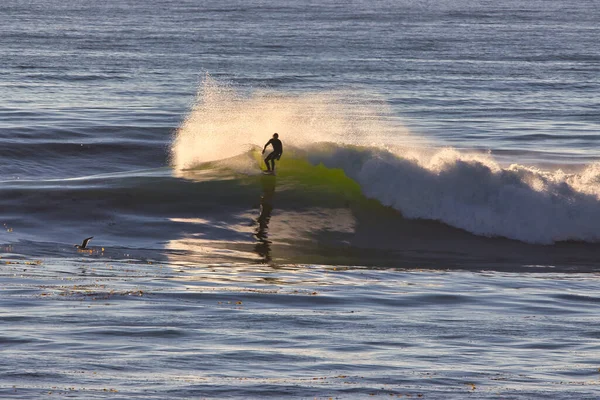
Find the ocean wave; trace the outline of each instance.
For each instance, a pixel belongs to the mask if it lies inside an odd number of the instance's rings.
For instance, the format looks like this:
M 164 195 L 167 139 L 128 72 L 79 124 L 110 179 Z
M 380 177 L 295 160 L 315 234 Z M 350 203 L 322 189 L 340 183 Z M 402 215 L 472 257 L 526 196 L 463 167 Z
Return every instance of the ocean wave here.
M 317 143 L 301 149 L 291 149 L 279 165 L 278 177 L 280 184 L 300 198 L 325 199 L 327 192 L 345 193 L 346 199 L 355 200 L 362 196 L 376 200 L 382 205 L 399 211 L 404 218 L 438 221 L 480 236 L 506 238 L 534 244 L 549 244 L 566 241 L 600 242 L 600 163 L 589 164 L 580 173 L 566 173 L 561 170 L 549 171 L 517 164 L 503 167 L 488 156 L 477 154 L 465 154 L 452 149 L 443 149 L 427 155 L 413 150 L 396 150 L 325 143 Z M 241 175 L 259 175 L 260 152 L 256 149 L 240 156 L 205 164 L 203 168 L 227 169 Z M 322 168 L 308 168 L 309 163 Z M 311 201 L 313 207 L 319 204 L 315 201 Z
M 588 206 L 578 211 L 589 213 L 567 223 L 577 241 L 544 246 L 530 243 L 550 243 L 556 239 L 547 232 L 556 228 L 548 218 L 564 213 L 561 194 L 554 195 L 555 207 L 550 210 L 544 197 L 534 192 L 530 183 L 511 168 L 498 169 L 462 159 L 458 168 L 447 162 L 435 172 L 420 165 L 416 160 L 374 148 L 321 144 L 312 148 L 290 149 L 279 163 L 277 177 L 259 174 L 260 152 L 256 149 L 230 159 L 202 164 L 188 170 L 174 171 L 167 168 L 88 176 L 71 179 L 2 181 L 0 187 L 3 226 L 2 242 L 10 244 L 12 253 L 74 256 L 73 244 L 88 236 L 95 236 L 95 249 L 106 248 L 105 256 L 122 256 L 138 250 L 152 258 L 166 257 L 177 262 L 245 262 L 308 263 L 407 267 L 509 269 L 529 265 L 542 265 L 581 271 L 596 268 L 598 244 L 593 244 L 595 236 L 593 221 L 598 200 L 590 193 Z M 515 206 L 497 210 L 490 198 L 504 192 L 506 201 L 532 199 L 542 202 L 542 207 L 530 213 L 513 214 Z M 597 173 L 569 177 L 585 186 L 590 179 L 597 186 Z M 476 223 L 488 230 L 483 233 L 466 231 Z M 522 234 L 523 241 L 502 239 L 516 233 Z M 578 223 L 590 228 L 591 236 L 585 237 L 586 231 L 579 230 Z M 466 194 L 481 189 L 488 198 Z M 529 227 L 530 223 L 545 223 L 540 229 Z M 573 208 L 582 207 L 576 195 Z M 529 219 L 512 225 L 517 217 Z M 49 242 L 48 247 L 39 246 L 40 241 Z M 448 215 L 455 220 L 443 221 Z M 564 193 L 576 190 L 563 188 Z M 521 195 L 510 197 L 513 191 Z
M 561 169 L 549 170 L 517 164 L 502 166 L 489 155 L 428 145 L 426 141 L 416 137 L 394 119 L 387 118 L 385 105 L 376 101 L 362 102 L 346 93 L 288 95 L 269 92 L 257 92 L 243 96 L 207 77 L 196 104 L 187 118 L 175 135 L 171 151 L 171 162 L 177 172 L 208 162 L 246 174 L 258 173 L 259 154 L 256 150 L 277 130 L 286 147 L 280 169 L 285 170 L 285 159 L 290 157 L 289 148 L 295 149 L 294 156 L 331 169 L 339 169 L 359 185 L 362 194 L 400 212 L 405 218 L 435 220 L 480 236 L 507 238 L 529 243 L 548 244 L 563 241 L 600 242 L 600 163 L 588 164 L 578 173 L 567 173 Z M 243 153 L 255 154 L 244 158 Z
M 600 242 L 600 163 L 589 164 L 581 173 L 566 173 L 560 170 L 548 171 L 516 164 L 504 168 L 489 157 L 464 154 L 452 149 L 442 149 L 428 158 L 416 153 L 399 154 L 389 150 L 329 145 L 314 145 L 307 154 L 312 163 L 322 163 L 329 168 L 339 168 L 359 184 L 364 195 L 374 199 L 401 212 L 406 218 L 436 220 L 478 235 L 493 237 L 504 237 L 530 243 L 549 244 L 559 241 L 581 241 Z

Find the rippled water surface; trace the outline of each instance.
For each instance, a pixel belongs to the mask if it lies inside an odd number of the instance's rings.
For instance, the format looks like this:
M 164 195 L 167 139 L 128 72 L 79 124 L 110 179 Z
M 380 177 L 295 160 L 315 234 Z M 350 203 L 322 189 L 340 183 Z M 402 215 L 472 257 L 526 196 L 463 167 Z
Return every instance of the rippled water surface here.
M 511 273 L 381 269 L 311 265 L 268 267 L 257 265 L 183 265 L 137 260 L 113 261 L 83 257 L 69 260 L 43 260 L 7 259 L 2 271 L 1 311 L 3 364 L 0 368 L 1 394 L 7 398 L 36 398 L 47 396 L 90 398 L 330 398 L 410 397 L 421 398 L 510 398 L 597 399 L 599 379 L 598 278 L 597 274 Z
M 0 1 L 0 395 L 1 399 L 73 398 L 154 399 L 331 399 L 393 398 L 456 399 L 600 399 L 600 322 L 598 282 L 600 270 L 600 17 L 597 0 L 547 0 L 333 1 L 67 0 L 4 0 Z M 285 146 L 276 176 L 262 176 L 261 146 L 277 131 Z M 88 250 L 72 246 L 92 236 Z

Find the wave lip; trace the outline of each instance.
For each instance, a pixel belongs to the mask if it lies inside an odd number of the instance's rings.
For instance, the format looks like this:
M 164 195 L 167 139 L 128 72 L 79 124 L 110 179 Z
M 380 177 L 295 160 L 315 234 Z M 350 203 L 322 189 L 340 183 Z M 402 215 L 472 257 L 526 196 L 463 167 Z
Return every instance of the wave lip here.
M 312 163 L 322 163 L 329 168 L 341 168 L 348 177 L 359 183 L 364 194 L 401 212 L 406 218 L 436 220 L 481 236 L 509 238 L 529 243 L 550 244 L 561 241 L 575 241 L 600 242 L 600 163 L 591 164 L 578 174 L 568 174 L 559 170 L 552 172 L 516 164 L 503 168 L 490 158 L 482 155 L 466 155 L 451 149 L 444 149 L 430 157 L 417 154 L 402 154 L 389 150 L 329 144 L 310 147 L 308 155 Z

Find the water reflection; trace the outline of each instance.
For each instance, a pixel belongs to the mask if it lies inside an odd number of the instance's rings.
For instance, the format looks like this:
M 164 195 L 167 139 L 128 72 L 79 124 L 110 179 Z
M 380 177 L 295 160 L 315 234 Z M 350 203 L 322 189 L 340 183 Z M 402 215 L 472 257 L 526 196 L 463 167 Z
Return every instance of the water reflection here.
M 269 240 L 268 227 L 270 221 L 273 208 L 273 200 L 275 192 L 276 178 L 273 176 L 262 176 L 261 183 L 263 192 L 260 203 L 260 214 L 257 220 L 258 225 L 254 235 L 258 241 L 254 247 L 254 251 L 258 254 L 263 263 L 269 263 L 272 261 L 271 252 L 271 241 Z

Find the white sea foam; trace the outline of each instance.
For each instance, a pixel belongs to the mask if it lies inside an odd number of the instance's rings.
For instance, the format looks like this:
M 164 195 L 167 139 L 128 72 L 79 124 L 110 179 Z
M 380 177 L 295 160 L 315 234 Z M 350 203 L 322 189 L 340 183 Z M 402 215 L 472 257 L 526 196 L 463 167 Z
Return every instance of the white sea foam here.
M 438 220 L 478 235 L 494 237 L 499 236 L 532 243 L 550 244 L 558 241 L 575 240 L 595 242 L 600 241 L 600 163 L 592 164 L 577 174 L 567 174 L 560 170 L 552 172 L 515 164 L 504 169 L 489 156 L 463 154 L 453 149 L 443 149 L 428 157 L 420 156 L 413 151 L 410 155 L 379 149 L 330 145 L 311 148 L 309 159 L 314 163 L 321 163 L 330 168 L 341 168 L 351 178 L 359 183 L 364 194 L 400 211 L 408 218 Z

